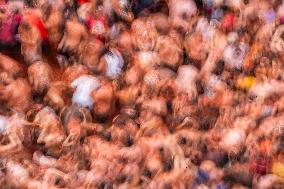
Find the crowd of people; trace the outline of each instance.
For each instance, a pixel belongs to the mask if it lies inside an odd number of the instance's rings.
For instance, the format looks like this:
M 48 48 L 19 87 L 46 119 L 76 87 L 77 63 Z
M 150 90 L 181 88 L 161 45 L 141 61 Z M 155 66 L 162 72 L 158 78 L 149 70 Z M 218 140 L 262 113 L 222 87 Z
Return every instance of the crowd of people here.
M 60 188 L 81 189 L 141 189 L 284 189 L 284 53 L 284 1 L 280 0 L 0 0 L 0 189 L 56 189 Z

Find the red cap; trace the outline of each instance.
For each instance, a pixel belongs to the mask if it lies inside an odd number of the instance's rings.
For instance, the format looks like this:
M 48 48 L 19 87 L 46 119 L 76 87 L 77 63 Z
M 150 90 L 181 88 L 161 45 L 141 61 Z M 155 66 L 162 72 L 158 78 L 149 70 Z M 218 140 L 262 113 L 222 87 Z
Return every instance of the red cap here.
M 229 13 L 225 15 L 222 21 L 221 25 L 222 29 L 226 30 L 229 29 L 233 28 L 234 22 L 234 15 L 231 13 Z
M 32 23 L 37 27 L 40 33 L 41 37 L 44 41 L 48 41 L 48 32 L 42 21 L 38 16 L 34 15 L 31 18 Z
M 103 30 L 107 30 L 108 26 L 108 25 L 107 21 L 105 17 L 101 16 L 101 17 L 94 19 L 96 18 L 91 18 L 87 19 L 87 25 L 90 30 L 92 30 L 95 25 L 100 25 L 105 29 Z M 96 39 L 98 39 L 104 43 L 104 39 L 105 41 L 103 34 L 102 35 L 98 33 L 99 34 L 93 33 Z
M 81 5 L 85 3 L 90 2 L 90 0 L 77 0 L 77 2 L 80 6 Z
M 92 28 L 94 24 L 99 23 L 101 23 L 106 29 L 108 26 L 108 24 L 106 18 L 104 16 L 100 16 L 102 17 L 96 18 L 91 17 L 87 19 L 87 25 L 90 30 Z

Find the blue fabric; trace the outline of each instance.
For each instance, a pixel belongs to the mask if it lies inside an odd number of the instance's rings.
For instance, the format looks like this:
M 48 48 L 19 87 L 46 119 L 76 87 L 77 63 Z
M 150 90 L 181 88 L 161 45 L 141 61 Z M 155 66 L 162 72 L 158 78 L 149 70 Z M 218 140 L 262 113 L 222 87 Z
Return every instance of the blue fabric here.
M 229 189 L 226 185 L 222 184 L 218 184 L 216 188 L 217 189 Z
M 274 10 L 272 9 L 270 9 L 266 14 L 266 18 L 267 22 L 272 22 L 275 18 L 276 15 Z
M 215 10 L 214 10 L 211 16 L 211 19 L 214 19 L 220 21 L 223 17 L 223 10 L 221 9 L 217 9 Z
M 197 173 L 197 183 L 200 184 L 208 182 L 209 178 L 209 174 L 208 173 L 204 171 L 199 169 Z
M 137 0 L 139 1 L 135 1 L 137 2 L 133 4 L 132 10 L 135 16 L 136 15 L 140 13 L 140 12 L 146 8 L 150 7 L 151 6 L 155 3 L 155 0 Z
M 213 7 L 213 0 L 203 0 L 203 4 L 207 6 L 209 8 Z

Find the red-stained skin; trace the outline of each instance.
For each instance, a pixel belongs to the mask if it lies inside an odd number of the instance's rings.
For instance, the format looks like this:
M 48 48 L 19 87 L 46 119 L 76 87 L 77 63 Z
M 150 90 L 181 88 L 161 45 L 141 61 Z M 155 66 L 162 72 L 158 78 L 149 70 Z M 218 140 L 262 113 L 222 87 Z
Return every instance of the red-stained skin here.
M 15 60 L 0 53 L 0 112 L 7 116 L 9 127 L 0 134 L 1 165 L 6 166 L 5 171 L 0 169 L 0 175 L 5 177 L 0 179 L 0 186 L 28 189 L 33 188 L 135 188 L 163 189 L 170 188 L 184 189 L 195 186 L 198 168 L 210 175 L 206 186 L 213 188 L 222 182 L 222 176 L 234 176 L 232 185 L 239 184 L 246 184 L 268 174 L 271 161 L 281 153 L 281 136 L 283 117 L 283 98 L 280 94 L 259 100 L 249 99 L 248 93 L 235 87 L 239 77 L 253 74 L 258 82 L 274 79 L 283 82 L 282 56 L 270 53 L 269 45 L 260 49 L 269 52 L 260 57 L 254 57 L 254 48 L 248 55 L 250 63 L 245 72 L 224 69 L 217 73 L 213 73 L 218 61 L 223 59 L 223 49 L 229 45 L 226 34 L 238 27 L 236 11 L 232 8 L 226 13 L 220 24 L 213 27 L 210 40 L 201 32 L 195 30 L 197 21 L 201 18 L 191 14 L 190 10 L 183 15 L 179 15 L 183 7 L 174 7 L 190 0 L 167 1 L 164 8 L 156 13 L 146 14 L 147 10 L 134 20 L 130 12 L 125 12 L 119 4 L 122 0 L 105 0 L 104 7 L 108 4 L 118 18 L 118 22 L 110 16 L 113 12 L 103 14 L 96 2 L 85 10 L 90 21 L 86 23 L 74 17 L 65 20 L 65 30 L 61 31 L 64 21 L 63 8 L 65 4 L 61 2 L 40 2 L 52 4 L 49 17 L 44 6 L 37 7 L 42 15 L 33 16 L 25 15 L 19 29 L 22 56 L 16 53 L 8 52 Z M 100 87 L 92 92 L 93 107 L 89 109 L 70 104 L 74 92 L 70 85 L 72 81 L 83 75 L 94 75 L 100 82 Z M 111 79 L 103 76 L 107 65 L 102 55 L 110 48 L 119 49 L 124 59 L 123 71 L 118 79 Z M 258 45 L 251 40 L 261 43 L 268 40 L 274 32 L 273 26 L 271 34 L 265 30 L 266 26 L 260 21 L 250 25 L 244 20 L 242 26 L 247 24 L 248 32 L 256 33 L 257 38 L 268 38 L 262 41 L 251 36 L 239 35 L 238 42 Z M 231 144 L 223 145 L 230 139 L 224 140 L 228 131 L 234 132 L 233 128 L 245 135 L 234 149 L 229 149 Z M 69 64 L 61 69 L 55 57 L 60 51 Z M 118 27 L 117 37 L 107 36 L 113 20 Z M 94 24 L 106 25 L 102 35 L 90 30 Z M 250 4 L 246 10 L 238 10 L 242 14 L 250 15 L 257 8 Z M 18 175 L 15 171 L 20 170 L 19 165 L 28 172 L 28 176 Z M 178 72 L 181 65 L 193 68 Z M 211 87 L 212 78 L 221 81 Z M 50 44 L 44 44 L 42 53 L 42 42 L 48 38 Z M 86 5 L 87 1 L 79 0 L 79 6 Z M 13 120 L 9 115 L 22 115 Z M 265 10 L 264 4 L 261 0 L 260 9 Z M 224 161 L 227 165 L 216 165 Z M 213 91 L 209 95 L 203 91 Z

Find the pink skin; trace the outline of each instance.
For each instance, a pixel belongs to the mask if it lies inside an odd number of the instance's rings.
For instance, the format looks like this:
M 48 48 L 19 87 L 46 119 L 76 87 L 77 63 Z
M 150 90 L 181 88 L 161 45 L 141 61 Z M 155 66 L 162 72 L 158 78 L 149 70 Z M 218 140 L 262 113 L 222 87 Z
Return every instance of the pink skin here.
M 196 82 L 198 75 L 198 71 L 194 66 L 188 65 L 182 65 L 184 66 L 180 66 L 178 70 L 178 74 L 175 80 L 176 85 L 178 90 L 178 92 L 187 94 L 189 99 L 192 100 L 196 98 L 197 97 L 197 93 Z M 186 85 L 184 84 L 187 83 Z
M 4 85 L 0 85 L 1 90 L 0 95 L 0 100 L 5 102 L 5 103 L 9 108 L 17 111 L 24 112 L 30 107 L 32 103 L 31 88 L 29 84 L 26 79 L 18 78 L 20 79 L 12 80 L 8 84 Z
M 142 73 L 144 73 L 148 71 L 151 71 L 154 67 L 158 65 L 159 61 L 159 57 L 157 53 L 154 51 L 140 51 L 136 53 L 135 53 L 133 57 L 133 69 L 137 69 L 136 70 L 140 69 Z
M 153 22 L 149 19 L 141 18 L 142 19 L 137 19 L 132 22 L 131 29 L 132 43 L 133 41 L 134 46 L 140 50 L 150 50 L 154 49 L 155 44 L 157 39 L 157 32 Z
M 131 10 L 129 0 L 110 0 L 112 1 L 112 5 L 113 9 L 115 12 L 117 14 L 124 20 L 128 22 L 132 22 L 134 20 L 134 16 Z M 121 5 L 123 4 L 120 2 L 126 2 L 126 4 Z
M 46 63 L 44 62 L 38 61 L 29 66 L 28 71 L 28 75 L 29 81 L 33 89 L 33 91 L 39 94 L 41 94 L 47 91 L 52 81 L 53 75 L 51 67 Z
M 97 90 L 92 92 L 92 97 L 94 101 L 94 107 L 93 112 L 94 110 L 95 115 L 99 116 L 106 117 L 110 116 L 114 111 L 115 110 L 114 103 L 115 96 L 114 94 L 114 90 L 115 90 L 113 86 L 110 82 L 107 81 L 103 81 L 103 85 Z
M 77 11 L 78 17 L 84 20 L 85 21 L 92 16 L 92 13 L 96 7 L 96 1 L 92 1 L 94 2 L 90 2 L 84 3 L 79 7 Z
M 58 50 L 64 52 L 68 52 L 68 53 L 76 55 L 76 51 L 77 51 L 80 44 L 80 43 L 86 39 L 87 39 L 88 35 L 86 27 L 81 23 L 79 22 L 75 16 L 74 15 L 71 19 L 66 22 L 64 35 L 63 36 L 58 46 Z
M 212 36 L 212 40 L 210 44 L 209 49 L 210 50 L 207 58 L 204 64 L 201 69 L 200 74 L 199 72 L 199 77 L 202 78 L 203 76 L 208 77 L 212 71 L 213 71 L 216 66 L 217 61 L 222 58 L 223 54 L 223 52 L 228 43 L 227 40 L 226 36 L 222 33 L 216 30 Z
M 197 8 L 195 2 L 191 0 L 180 0 L 176 1 L 172 0 L 168 0 L 169 14 L 170 22 L 173 28 L 180 28 L 184 31 L 187 31 L 190 27 L 190 25 L 188 21 L 197 14 Z
M 131 56 L 134 52 L 133 51 L 133 45 L 131 37 L 131 33 L 129 31 L 126 31 L 122 32 L 119 36 L 118 43 L 119 51 L 123 54 L 127 56 Z
M 24 114 L 14 114 L 14 115 L 8 118 L 7 119 L 7 123 L 8 123 L 5 129 L 3 134 L 7 136 L 9 140 L 9 143 L 5 145 L 1 145 L 0 147 L 0 151 L 3 157 L 4 156 L 10 155 L 21 152 L 24 149 L 23 142 L 29 137 L 24 135 L 30 131 L 31 128 L 27 125 L 32 125 L 26 121 L 23 115 Z
M 21 52 L 25 59 L 26 63 L 30 64 L 36 61 L 42 60 L 42 47 L 41 47 L 43 39 L 42 38 L 39 28 L 33 22 L 35 16 L 39 19 L 41 18 L 40 13 L 40 11 L 36 10 L 27 10 L 24 15 L 21 23 L 18 30 L 19 35 L 21 43 Z
M 47 5 L 45 6 L 49 6 L 46 11 L 50 11 L 48 15 L 44 20 L 45 25 L 48 32 L 49 40 L 50 43 L 56 48 L 59 43 L 62 36 L 62 29 L 64 22 L 64 17 L 63 13 L 64 7 L 65 6 L 63 0 L 58 0 L 60 1 L 52 2 L 51 5 Z
M 56 110 L 60 110 L 69 102 L 66 100 L 69 94 L 70 96 L 71 90 L 67 85 L 65 82 L 60 81 L 50 82 L 50 86 L 44 98 L 44 101 L 50 105 L 50 106 Z
M 86 137 L 88 132 L 97 133 L 98 133 L 102 132 L 103 126 L 104 125 L 92 123 L 92 118 L 91 113 L 88 109 L 84 108 L 70 107 L 71 108 L 66 108 L 61 111 L 60 115 L 67 133 L 68 135 L 63 144 L 64 147 L 68 147 L 77 145 L 80 139 Z
M 264 13 L 270 8 L 268 2 L 267 4 L 267 1 L 260 0 L 262 1 L 252 0 L 254 1 L 249 1 L 251 2 L 247 5 L 243 6 L 240 7 L 241 14 L 239 18 L 240 21 L 239 21 L 241 25 L 246 24 L 247 20 L 254 17 L 258 17 L 260 19 L 264 19 Z
M 163 98 L 152 98 L 151 100 L 147 101 L 142 104 L 142 108 L 146 110 L 150 111 L 155 114 L 162 116 L 166 116 L 167 114 L 167 109 L 166 100 Z
M 160 62 L 161 62 L 160 64 L 168 66 L 172 68 L 173 69 L 177 69 L 177 68 L 181 63 L 183 59 L 182 58 L 182 51 L 181 47 L 178 46 L 178 44 L 176 44 L 174 39 L 169 37 L 162 36 L 158 37 L 158 38 L 155 50 L 158 52 Z
M 11 77 L 15 77 L 13 78 L 24 75 L 23 74 L 23 68 L 21 64 L 15 60 L 1 53 L 0 54 L 0 70 L 1 72 L 5 72 Z
M 86 75 L 90 72 L 86 66 L 79 64 L 73 64 L 75 65 L 68 66 L 64 71 L 61 76 L 62 81 L 66 82 L 67 85 L 71 87 L 71 85 L 72 81 L 76 79 L 77 78 L 78 78 L 82 75 Z
M 175 132 L 174 136 L 176 139 L 176 141 L 178 144 L 182 149 L 184 153 L 185 157 L 192 158 L 194 158 L 195 155 L 198 155 L 196 151 L 192 149 L 196 149 L 199 142 L 199 138 L 201 134 L 201 133 L 194 131 L 192 131 L 186 128 L 183 129 L 181 129 Z
M 39 126 L 40 130 L 40 134 L 38 138 L 37 139 L 37 143 L 42 144 L 44 144 L 47 148 L 55 146 L 62 144 L 62 143 L 66 137 L 61 124 L 58 117 L 52 109 L 48 107 L 46 107 L 37 113 L 33 122 L 34 124 Z
M 34 8 L 25 8 L 23 21 L 19 28 L 19 36 L 21 40 L 21 52 L 27 64 L 25 69 L 15 60 L 0 53 L 0 186 L 28 189 L 91 188 L 138 189 L 142 188 L 157 189 L 217 188 L 218 184 L 225 184 L 227 176 L 235 177 L 229 187 L 239 189 L 249 182 L 253 182 L 253 187 L 272 188 L 279 179 L 272 175 L 259 176 L 255 175 L 254 164 L 259 164 L 258 157 L 263 156 L 269 160 L 281 161 L 281 138 L 284 120 L 283 74 L 282 63 L 284 59 L 281 54 L 283 42 L 281 38 L 283 28 L 279 23 L 281 18 L 268 22 L 265 15 L 276 1 L 253 0 L 246 6 L 242 5 L 242 0 L 226 1 L 230 9 L 223 14 L 229 14 L 227 26 L 234 24 L 234 32 L 222 31 L 222 24 L 208 21 L 196 7 L 194 0 L 168 0 L 162 4 L 162 10 L 157 13 L 141 14 L 134 18 L 131 12 L 123 12 L 125 8 L 118 4 L 124 0 L 111 0 L 84 2 L 77 10 L 80 21 L 75 16 L 66 21 L 66 30 L 62 33 L 64 8 L 70 1 L 43 0 L 37 1 Z M 62 62 L 62 70 L 55 69 L 52 64 L 47 64 L 51 56 L 41 56 L 42 40 L 39 30 L 29 18 L 32 13 L 43 19 L 50 38 L 48 46 L 71 55 L 71 59 Z M 238 45 L 242 44 L 247 47 L 248 52 L 253 51 L 252 44 L 257 46 L 260 42 L 260 51 L 253 59 L 254 63 L 250 70 L 243 70 L 242 62 L 238 60 Z M 86 75 L 91 77 L 89 94 L 77 99 L 73 98 L 76 91 L 83 82 Z M 255 81 L 249 89 L 240 89 L 238 81 L 247 76 L 255 76 Z M 198 170 L 203 170 L 209 175 L 208 182 L 197 185 Z M 91 27 L 94 21 L 105 25 L 105 31 L 95 27 L 88 30 L 84 20 Z M 223 0 L 214 0 L 213 9 L 222 8 Z M 106 20 L 110 20 L 111 30 L 107 28 Z M 89 96 L 90 105 L 84 101 Z M 6 19 L 0 14 L 0 20 Z M 113 18 L 113 13 L 120 18 Z M 219 67 L 223 60 L 225 65 Z M 244 25 L 246 31 L 241 30 Z
M 128 87 L 123 89 L 119 91 L 117 91 L 116 96 L 121 106 L 133 106 L 131 105 L 135 104 L 136 100 L 137 100 L 140 89 L 139 88 L 135 86 L 130 86 L 132 87 Z
M 190 35 L 185 38 L 184 45 L 188 55 L 194 59 L 198 61 L 204 62 L 203 61 L 205 60 L 207 51 L 208 51 L 208 45 L 207 41 L 204 40 L 202 34 L 198 32 L 196 32 L 191 35 Z
M 128 69 L 125 71 L 125 76 L 124 78 L 127 85 L 133 85 L 137 84 L 141 81 L 143 74 L 142 70 L 140 69 L 139 65 L 134 65 L 132 66 Z
M 138 103 L 144 98 L 146 98 L 150 96 L 154 96 L 158 95 L 159 92 L 162 92 L 162 88 L 165 87 L 165 88 L 169 87 L 171 89 L 176 89 L 176 84 L 174 80 L 174 79 L 176 76 L 176 74 L 171 70 L 167 68 L 156 68 L 158 69 L 153 69 L 148 71 L 144 76 L 144 81 L 142 87 L 142 94 L 141 99 L 136 102 Z
M 162 34 L 167 34 L 169 32 L 170 28 L 170 24 L 168 16 L 162 13 L 155 13 L 151 15 L 150 15 L 152 20 L 154 21 L 154 25 L 155 25 L 157 31 Z
M 174 98 L 172 102 L 173 114 L 173 126 L 176 126 L 183 122 L 183 120 L 187 117 L 192 113 L 194 113 L 194 105 L 191 104 L 191 99 L 189 99 L 187 95 L 184 93 L 179 93 L 181 94 L 177 94 L 175 98 Z
M 282 26 L 281 26 L 277 28 L 272 37 L 272 39 L 270 45 L 271 49 L 275 52 L 281 52 L 283 49 L 283 44 L 284 46 L 283 39 L 282 40 L 281 36 L 284 30 L 284 27 Z
M 81 43 L 79 50 L 79 61 L 91 70 L 97 72 L 101 71 L 101 66 L 99 63 L 100 58 L 102 55 L 102 54 L 104 47 L 103 43 L 101 41 L 91 38 L 93 37 L 89 38 Z

